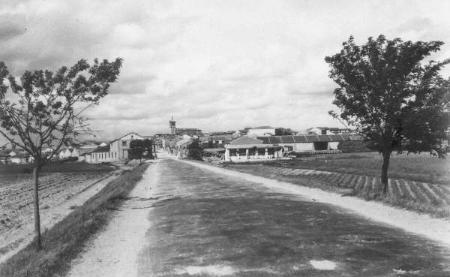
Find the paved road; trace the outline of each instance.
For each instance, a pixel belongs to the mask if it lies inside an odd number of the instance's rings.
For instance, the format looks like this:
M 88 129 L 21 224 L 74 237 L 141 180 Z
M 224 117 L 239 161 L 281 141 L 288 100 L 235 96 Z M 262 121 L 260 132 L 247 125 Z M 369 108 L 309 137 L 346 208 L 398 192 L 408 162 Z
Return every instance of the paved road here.
M 450 251 L 418 236 L 372 222 L 338 208 L 275 192 L 256 184 L 212 173 L 175 160 L 163 160 L 156 164 L 158 181 L 151 186 L 153 206 L 146 215 L 150 223 L 137 258 L 137 276 L 411 276 L 450 276 Z

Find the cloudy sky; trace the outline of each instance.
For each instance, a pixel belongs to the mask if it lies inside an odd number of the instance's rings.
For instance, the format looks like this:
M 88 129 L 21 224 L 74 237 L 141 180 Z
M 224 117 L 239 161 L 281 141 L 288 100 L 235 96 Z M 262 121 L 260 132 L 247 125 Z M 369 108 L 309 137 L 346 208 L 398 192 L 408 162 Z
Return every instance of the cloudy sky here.
M 160 1 L 103 1 L 83 0 L 71 1 L 49 0 L 9 1 L 0 0 L 0 60 L 5 61 L 12 72 L 19 75 L 26 69 L 56 68 L 62 65 L 69 65 L 81 58 L 124 58 L 124 65 L 119 82 L 112 86 L 111 92 L 99 105 L 88 112 L 92 126 L 101 138 L 111 138 L 129 131 L 136 131 L 145 135 L 168 131 L 168 120 L 173 115 L 179 127 L 196 127 L 208 131 L 239 129 L 247 126 L 268 125 L 288 127 L 299 130 L 312 126 L 341 126 L 338 122 L 329 117 L 327 113 L 332 107 L 334 85 L 328 77 L 328 67 L 323 58 L 339 51 L 342 42 L 352 35 L 362 44 L 369 36 L 384 34 L 389 38 L 400 37 L 405 40 L 442 40 L 447 44 L 433 58 L 438 60 L 450 57 L 450 1 L 352 1 L 280 0 L 266 1 L 198 0 Z M 442 73 L 450 76 L 448 67 Z

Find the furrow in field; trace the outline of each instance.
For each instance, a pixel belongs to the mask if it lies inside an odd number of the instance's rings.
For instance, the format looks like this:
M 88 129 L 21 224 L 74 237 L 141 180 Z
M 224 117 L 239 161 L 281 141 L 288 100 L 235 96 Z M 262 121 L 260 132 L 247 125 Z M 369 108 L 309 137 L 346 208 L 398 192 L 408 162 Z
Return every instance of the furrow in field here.
M 412 181 L 407 182 L 407 183 L 411 189 L 416 195 L 418 201 L 424 203 L 431 204 L 431 200 L 420 188 L 420 187 L 419 183 Z
M 437 204 L 438 205 L 446 205 L 447 203 L 445 198 L 435 192 L 431 187 L 433 185 L 426 183 L 422 183 L 421 186 L 422 190 L 424 190 L 424 192 L 428 194 L 428 196 L 432 199 L 433 203 Z
M 406 181 L 402 180 L 399 180 L 400 187 L 404 193 L 407 199 L 414 200 L 418 199 L 417 198 L 416 194 L 412 191 L 409 185 Z

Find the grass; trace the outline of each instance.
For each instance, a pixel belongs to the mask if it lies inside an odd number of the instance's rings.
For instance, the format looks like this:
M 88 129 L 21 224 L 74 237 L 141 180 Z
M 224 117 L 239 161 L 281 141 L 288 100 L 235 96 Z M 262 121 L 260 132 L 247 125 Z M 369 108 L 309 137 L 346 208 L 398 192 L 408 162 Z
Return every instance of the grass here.
M 141 178 L 149 164 L 143 164 L 130 171 L 126 171 L 116 179 L 107 184 L 104 188 L 80 207 L 74 207 L 74 211 L 70 213 L 67 217 L 50 229 L 44 232 L 42 237 L 43 241 L 43 250 L 37 252 L 32 244 L 29 245 L 0 266 L 0 276 L 23 277 L 28 276 L 39 277 L 62 276 L 69 268 L 71 260 L 82 251 L 84 244 L 90 236 L 103 227 L 111 217 L 111 213 L 114 208 L 122 202 L 117 199 L 123 199 L 134 187 Z

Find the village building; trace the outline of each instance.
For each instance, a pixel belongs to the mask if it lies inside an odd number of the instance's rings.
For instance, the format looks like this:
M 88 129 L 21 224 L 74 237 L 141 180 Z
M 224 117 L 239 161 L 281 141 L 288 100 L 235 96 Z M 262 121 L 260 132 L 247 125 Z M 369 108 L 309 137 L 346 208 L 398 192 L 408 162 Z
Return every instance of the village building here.
M 128 159 L 128 150 L 130 149 L 130 145 L 131 141 L 136 140 L 143 140 L 147 138 L 136 133 L 132 132 L 125 135 L 112 141 L 108 144 L 102 144 L 91 152 L 83 154 L 83 160 L 89 163 L 115 162 L 120 161 L 124 161 Z
M 77 158 L 81 155 L 77 146 L 71 146 L 73 145 L 65 147 L 64 147 L 59 151 L 58 156 L 59 159 L 62 160 L 73 158 Z
M 201 130 L 197 128 L 177 128 L 176 126 L 176 122 L 172 117 L 170 121 L 169 122 L 169 126 L 171 131 L 171 135 L 176 135 L 181 136 L 186 135 L 191 137 L 196 136 L 198 137 L 203 136 L 202 130 Z
M 271 136 L 275 135 L 276 128 L 275 128 L 268 126 L 259 126 L 261 127 L 248 128 L 247 131 L 247 136 L 253 137 L 266 136 Z
M 7 161 L 7 163 L 18 164 L 25 164 L 30 163 L 34 160 L 33 159 L 29 154 L 24 151 L 16 150 L 12 150 L 14 151 L 10 151 L 8 155 L 9 157 Z
M 230 142 L 229 144 L 225 145 L 225 151 L 224 160 L 228 162 L 242 162 L 259 161 L 279 159 L 283 159 L 283 147 L 276 145 L 264 143 L 263 140 L 247 136 L 242 136 Z
M 189 146 L 193 141 L 192 137 L 185 135 L 184 135 L 182 139 L 176 142 L 176 157 L 179 159 L 183 159 L 187 157 L 188 155 L 188 148 Z
M 321 152 L 325 153 L 340 152 L 338 148 L 340 143 L 347 141 L 360 141 L 363 139 L 357 135 L 344 134 L 334 135 L 317 135 L 311 134 L 309 135 L 298 135 L 262 137 L 258 137 L 259 140 L 263 141 L 264 144 L 269 144 L 282 146 L 286 152 L 295 152 L 299 153 L 306 152 Z
M 341 134 L 351 134 L 352 132 L 352 130 L 347 128 L 327 127 L 313 127 L 306 129 L 306 134 L 326 135 Z

